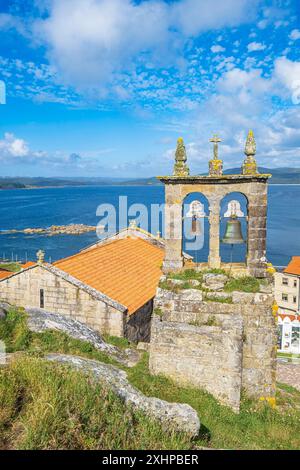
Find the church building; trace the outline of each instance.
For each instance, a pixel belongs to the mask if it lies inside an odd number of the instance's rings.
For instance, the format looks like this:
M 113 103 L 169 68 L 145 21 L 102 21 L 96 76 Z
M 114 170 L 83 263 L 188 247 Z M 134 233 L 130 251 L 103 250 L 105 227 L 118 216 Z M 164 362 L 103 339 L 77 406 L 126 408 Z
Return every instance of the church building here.
M 14 305 L 25 307 L 41 308 L 53 313 L 57 313 L 69 316 L 86 324 L 97 331 L 113 336 L 124 337 L 131 341 L 149 341 L 153 300 L 162 273 L 161 269 L 164 257 L 164 246 L 163 241 L 136 227 L 130 227 L 112 237 L 99 242 L 74 255 L 51 264 L 44 262 L 44 253 L 40 251 L 38 262 L 16 273 L 10 273 L 9 277 L 0 278 L 0 298 Z

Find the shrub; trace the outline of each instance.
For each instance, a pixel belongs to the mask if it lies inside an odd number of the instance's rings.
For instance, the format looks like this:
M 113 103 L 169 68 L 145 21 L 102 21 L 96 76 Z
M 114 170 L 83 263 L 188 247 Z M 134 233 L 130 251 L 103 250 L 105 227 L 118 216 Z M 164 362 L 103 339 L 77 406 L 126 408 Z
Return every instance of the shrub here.
M 260 288 L 260 285 L 259 280 L 253 277 L 249 276 L 243 276 L 245 277 L 230 279 L 225 286 L 225 291 L 227 292 L 240 291 L 248 293 L 255 293 L 259 292 Z

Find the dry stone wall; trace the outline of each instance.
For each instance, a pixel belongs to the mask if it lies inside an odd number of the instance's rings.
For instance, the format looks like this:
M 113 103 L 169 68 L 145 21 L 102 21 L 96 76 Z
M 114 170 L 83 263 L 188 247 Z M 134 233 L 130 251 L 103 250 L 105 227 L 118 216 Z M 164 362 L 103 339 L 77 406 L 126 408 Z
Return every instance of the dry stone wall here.
M 241 390 L 243 387 L 249 396 L 268 399 L 275 396 L 276 368 L 276 323 L 272 312 L 273 296 L 269 294 L 257 294 L 233 293 L 231 304 L 211 301 L 203 301 L 201 291 L 190 289 L 178 293 L 158 288 L 154 306 L 155 313 L 152 322 L 150 353 L 150 368 L 153 374 L 163 374 L 182 384 L 189 384 L 209 391 L 221 402 L 232 407 L 237 412 L 239 408 Z

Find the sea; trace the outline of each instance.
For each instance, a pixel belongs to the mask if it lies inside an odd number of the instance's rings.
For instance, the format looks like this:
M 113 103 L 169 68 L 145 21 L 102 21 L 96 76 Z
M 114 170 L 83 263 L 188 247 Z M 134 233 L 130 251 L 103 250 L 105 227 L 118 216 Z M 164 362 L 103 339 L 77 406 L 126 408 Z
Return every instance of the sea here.
M 156 235 L 158 231 L 164 233 L 162 216 L 153 221 L 155 210 L 151 209 L 164 203 L 164 186 L 83 186 L 75 187 L 5 190 L 0 191 L 0 259 L 25 261 L 36 260 L 36 252 L 42 248 L 46 254 L 46 261 L 52 262 L 71 255 L 98 241 L 97 232 L 91 232 L 79 235 L 58 235 L 52 236 L 41 234 L 7 233 L 10 230 L 22 230 L 26 228 L 45 228 L 55 225 L 81 224 L 92 225 L 103 224 L 109 220 L 109 231 L 118 230 L 129 224 L 135 213 L 139 216 L 143 227 Z M 300 185 L 274 185 L 269 185 L 268 204 L 267 250 L 267 259 L 276 266 L 285 266 L 292 256 L 300 255 Z M 232 258 L 234 262 L 243 261 L 246 249 L 246 244 L 232 246 L 221 243 L 221 259 L 227 262 Z M 190 250 L 183 248 L 199 262 L 207 260 L 209 245 L 209 225 L 206 217 L 203 228 L 203 242 L 200 248 Z M 230 198 L 240 201 L 242 211 L 246 214 L 246 203 L 242 195 L 234 194 L 222 202 L 221 237 L 225 234 L 227 219 L 223 217 Z M 241 217 L 242 234 L 245 240 L 247 220 Z M 197 197 L 193 195 L 185 202 L 188 204 Z M 126 206 L 130 209 L 127 217 Z M 206 215 L 209 207 L 205 207 Z M 100 237 L 108 235 L 101 233 Z M 109 219 L 102 218 L 109 215 Z

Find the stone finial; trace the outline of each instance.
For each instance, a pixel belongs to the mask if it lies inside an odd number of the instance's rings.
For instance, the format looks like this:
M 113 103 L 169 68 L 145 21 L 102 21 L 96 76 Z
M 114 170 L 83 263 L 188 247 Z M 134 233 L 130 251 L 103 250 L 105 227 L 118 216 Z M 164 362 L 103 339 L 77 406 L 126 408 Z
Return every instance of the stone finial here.
M 138 228 L 137 227 L 137 224 L 135 219 L 134 219 L 132 220 L 131 220 L 129 224 L 129 228 L 134 229 Z
M 186 163 L 187 161 L 186 149 L 184 143 L 183 138 L 180 137 L 177 141 L 177 147 L 175 155 L 174 176 L 189 176 L 189 169 Z
M 209 163 L 209 176 L 221 176 L 223 173 L 223 162 L 220 158 L 219 160 L 218 149 L 218 145 L 221 141 L 221 140 L 215 133 L 213 137 L 209 140 L 214 144 L 213 153 L 213 158 Z
M 245 155 L 248 156 L 254 156 L 256 153 L 256 142 L 254 136 L 253 130 L 249 130 L 246 142 L 245 149 Z
M 42 264 L 44 263 L 45 255 L 45 251 L 40 249 L 36 254 L 37 256 L 37 260 L 38 264 Z
M 243 164 L 242 171 L 243 175 L 253 175 L 258 173 L 257 164 L 256 159 L 255 161 L 256 147 L 256 142 L 254 136 L 253 130 L 249 130 L 249 131 L 246 142 L 245 148 L 245 152 L 246 158 Z

